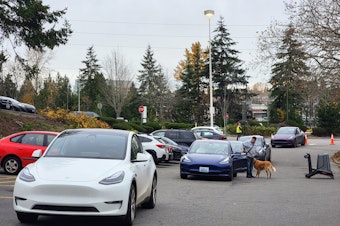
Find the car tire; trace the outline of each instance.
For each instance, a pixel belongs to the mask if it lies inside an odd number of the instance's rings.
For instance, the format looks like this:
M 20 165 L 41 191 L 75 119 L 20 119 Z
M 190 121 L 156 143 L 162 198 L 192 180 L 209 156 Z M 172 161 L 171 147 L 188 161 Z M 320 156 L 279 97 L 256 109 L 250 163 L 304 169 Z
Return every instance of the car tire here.
M 123 224 L 126 226 L 132 226 L 135 218 L 136 212 L 136 190 L 134 185 L 132 183 L 130 190 L 128 203 L 127 212 L 123 219 Z
M 151 154 L 155 164 L 158 165 L 159 163 L 159 161 L 156 154 L 153 150 L 147 150 L 147 152 Z
M 277 146 L 273 144 L 270 146 L 275 147 Z
M 181 173 L 180 175 L 181 179 L 187 179 L 188 175 Z
M 157 179 L 156 175 L 154 175 L 152 183 L 152 186 L 150 196 L 147 202 L 142 205 L 144 208 L 153 209 L 155 207 L 157 198 Z
M 306 140 L 304 138 L 301 144 L 301 146 L 305 146 L 306 142 Z
M 237 177 L 237 172 L 235 172 L 234 174 L 233 172 L 233 177 Z
M 296 148 L 298 145 L 297 140 L 295 139 L 293 144 L 293 148 Z
M 22 167 L 22 163 L 21 163 L 20 159 L 14 156 L 9 156 L 11 157 L 6 157 L 3 163 L 3 167 L 6 174 L 13 175 L 14 175 L 18 174 Z
M 22 223 L 35 223 L 37 221 L 38 217 L 38 215 L 37 214 L 33 214 L 20 212 L 16 212 L 18 220 Z
M 233 179 L 233 171 L 232 166 L 229 173 L 229 174 L 226 179 L 228 181 L 232 181 Z

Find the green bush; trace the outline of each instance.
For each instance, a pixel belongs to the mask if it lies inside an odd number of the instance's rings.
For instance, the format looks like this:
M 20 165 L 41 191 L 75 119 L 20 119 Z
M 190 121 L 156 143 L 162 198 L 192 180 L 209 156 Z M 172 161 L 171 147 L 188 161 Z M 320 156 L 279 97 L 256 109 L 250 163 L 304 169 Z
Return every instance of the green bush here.
M 122 123 L 116 123 L 112 125 L 112 128 L 115 129 L 120 129 L 125 130 L 134 131 L 134 128 L 132 126 L 125 122 L 120 122 Z
M 330 135 L 330 133 L 327 129 L 319 127 L 315 128 L 313 128 L 313 130 L 312 135 L 317 136 L 326 136 Z

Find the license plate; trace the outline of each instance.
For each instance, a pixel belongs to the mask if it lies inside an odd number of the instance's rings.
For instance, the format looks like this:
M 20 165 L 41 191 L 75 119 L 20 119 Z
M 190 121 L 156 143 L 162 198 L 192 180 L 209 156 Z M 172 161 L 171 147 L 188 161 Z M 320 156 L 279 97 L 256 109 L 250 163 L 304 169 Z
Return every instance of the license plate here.
M 209 167 L 199 167 L 199 172 L 204 173 L 209 173 Z

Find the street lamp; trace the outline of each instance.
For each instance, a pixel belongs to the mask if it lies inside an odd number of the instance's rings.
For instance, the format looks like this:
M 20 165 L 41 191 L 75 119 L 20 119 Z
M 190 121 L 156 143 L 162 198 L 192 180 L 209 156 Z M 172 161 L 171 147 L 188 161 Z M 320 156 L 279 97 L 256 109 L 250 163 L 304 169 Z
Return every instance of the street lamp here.
M 212 70 L 211 53 L 211 43 L 210 20 L 213 15 L 214 15 L 214 11 L 212 10 L 205 10 L 204 13 L 204 15 L 208 17 L 209 23 L 209 80 L 210 98 L 210 106 L 209 110 L 210 114 L 210 125 L 212 128 L 214 124 L 213 119 L 214 110 L 213 105 L 213 98 L 212 81 Z

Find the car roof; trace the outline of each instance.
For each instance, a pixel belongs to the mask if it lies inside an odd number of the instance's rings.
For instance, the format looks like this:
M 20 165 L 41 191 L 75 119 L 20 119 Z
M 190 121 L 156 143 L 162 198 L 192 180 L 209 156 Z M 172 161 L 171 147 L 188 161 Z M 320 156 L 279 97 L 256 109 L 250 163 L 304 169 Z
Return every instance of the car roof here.
M 110 133 L 115 134 L 128 135 L 135 132 L 124 130 L 119 129 L 115 129 L 97 128 L 79 128 L 75 129 L 68 129 L 63 131 L 62 133 L 67 133 L 80 131 L 78 132 L 86 132 L 95 134 L 98 133 Z

